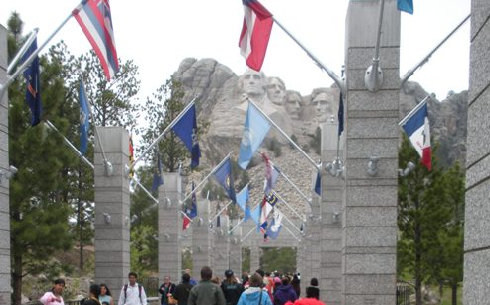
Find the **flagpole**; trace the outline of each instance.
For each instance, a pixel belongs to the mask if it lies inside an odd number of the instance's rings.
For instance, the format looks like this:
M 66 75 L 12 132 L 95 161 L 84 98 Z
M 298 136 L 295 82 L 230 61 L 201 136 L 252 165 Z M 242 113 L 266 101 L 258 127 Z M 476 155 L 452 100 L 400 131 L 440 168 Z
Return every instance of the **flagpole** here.
M 427 103 L 427 101 L 430 97 L 430 95 L 427 95 L 424 99 L 415 106 L 404 118 L 400 121 L 398 125 L 401 126 L 405 124 L 412 115 L 420 109 L 423 105 Z
M 243 242 L 251 233 L 254 229 L 257 229 L 254 227 L 253 226 L 241 240 L 241 243 L 243 243 Z
M 300 195 L 304 198 L 307 203 L 311 206 L 311 200 L 308 198 L 306 196 L 296 185 L 295 183 L 290 180 L 288 176 L 283 173 L 282 170 L 278 170 L 278 171 L 281 175 L 281 176 L 285 178 L 287 182 L 291 184 Z M 272 165 L 275 166 L 273 162 L 271 160 Z
M 154 197 L 140 182 L 140 181 L 133 176 L 131 179 L 136 182 L 139 187 L 143 189 L 143 190 L 155 203 L 159 204 L 159 200 Z
M 0 85 L 0 100 L 3 96 L 3 95 L 10 84 L 14 81 L 16 77 L 26 69 L 32 62 L 40 52 L 49 42 L 69 20 L 73 15 L 71 13 L 58 27 L 48 38 L 45 42 L 34 51 L 21 65 L 12 76 L 7 76 L 6 84 Z
M 471 12 L 467 17 L 456 26 L 439 44 L 414 67 L 407 72 L 402 79 L 401 82 L 400 88 L 404 88 L 404 85 L 411 75 L 413 75 L 415 71 L 426 63 L 429 59 L 439 48 L 441 46 L 463 25 L 469 18 L 470 18 L 471 14 Z
M 173 119 L 171 123 L 167 126 L 157 139 L 135 160 L 130 166 L 127 170 L 128 174 L 131 170 L 133 170 L 136 163 L 142 159 L 147 153 L 153 149 L 153 148 L 165 135 L 180 119 L 194 104 L 194 102 L 197 98 L 198 97 L 194 97 L 194 99 L 180 112 L 178 116 Z
M 272 17 L 273 21 L 301 48 L 305 51 L 308 56 L 322 69 L 330 76 L 339 87 L 339 89 L 343 92 L 345 92 L 346 88 L 345 89 L 345 84 L 334 72 L 329 69 L 315 56 L 300 42 L 273 16 Z
M 244 216 L 244 218 L 240 220 L 237 224 L 238 225 L 235 225 L 232 229 L 228 231 L 228 234 L 230 234 L 244 222 L 245 218 Z
M 377 36 L 375 48 L 375 52 L 374 56 L 372 60 L 372 65 L 368 67 L 365 73 L 365 86 L 369 91 L 374 92 L 378 90 L 383 80 L 382 75 L 383 75 L 381 70 L 379 67 L 379 52 L 380 42 L 382 30 L 382 25 L 384 8 L 385 0 L 381 0 L 380 3 L 378 23 Z
M 29 47 L 30 47 L 34 40 L 37 36 L 39 29 L 40 28 L 35 28 L 21 48 L 16 54 L 14 58 L 12 60 L 7 69 L 7 76 L 11 73 L 13 68 L 14 68 L 18 61 L 24 54 Z
M 301 233 L 301 232 L 300 228 L 297 227 L 284 213 L 283 214 L 279 208 L 278 210 L 289 223 L 297 230 Z
M 232 203 L 234 202 L 231 200 L 230 200 L 225 207 L 220 210 L 209 222 L 209 224 L 213 223 L 214 220 L 219 216 L 220 216 L 221 213 Z
M 297 216 L 301 219 L 305 219 L 299 215 L 300 214 L 296 212 L 296 210 L 291 207 L 288 203 L 288 202 L 283 199 L 276 191 L 272 190 L 272 192 L 280 201 L 285 203 L 288 208 L 292 210 L 295 214 Z M 275 205 L 274 206 L 275 208 Z
M 260 113 L 264 118 L 270 122 L 272 126 L 276 128 L 276 130 L 280 132 L 282 136 L 286 138 L 294 147 L 304 155 L 317 170 L 321 169 L 317 163 L 293 141 L 292 140 L 282 129 L 265 114 L 250 98 L 246 97 L 247 101 L 253 105 Z
M 66 137 L 48 120 L 47 120 L 44 122 L 45 126 L 46 126 L 51 129 L 58 133 L 63 139 L 65 143 L 68 146 L 75 152 L 76 152 L 83 162 L 93 169 L 94 169 L 94 165 L 87 159 L 85 157 Z
M 288 231 L 297 241 L 301 241 L 301 239 L 297 237 L 296 236 L 287 226 L 283 226 L 287 231 L 288 229 Z
M 217 168 L 221 166 L 230 156 L 232 152 L 229 152 L 225 157 L 218 165 L 214 167 L 212 171 L 203 179 L 201 181 L 190 193 L 186 195 L 184 199 L 180 201 L 181 203 L 186 201 L 191 195 L 195 193 L 200 186 L 215 172 Z

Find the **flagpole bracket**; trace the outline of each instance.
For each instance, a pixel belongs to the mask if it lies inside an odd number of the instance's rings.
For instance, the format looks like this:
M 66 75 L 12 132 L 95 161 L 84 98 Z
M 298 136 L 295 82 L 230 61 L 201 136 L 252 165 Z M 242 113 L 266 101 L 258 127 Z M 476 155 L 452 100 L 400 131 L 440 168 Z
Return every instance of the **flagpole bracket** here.
M 377 59 L 373 59 L 373 64 L 367 68 L 364 79 L 365 81 L 365 85 L 366 87 L 369 91 L 374 92 L 378 91 L 381 86 L 383 83 L 383 72 L 379 66 L 379 58 Z M 377 70 L 377 73 L 372 72 Z
M 340 158 L 337 158 L 332 161 L 333 162 L 328 162 L 325 166 L 325 170 L 333 177 L 338 177 L 343 178 L 344 176 L 344 172 L 345 168 L 343 163 L 341 159 L 340 161 Z
M 113 166 L 110 161 L 104 160 L 105 176 L 107 176 L 108 177 L 113 175 L 113 170 L 114 172 Z

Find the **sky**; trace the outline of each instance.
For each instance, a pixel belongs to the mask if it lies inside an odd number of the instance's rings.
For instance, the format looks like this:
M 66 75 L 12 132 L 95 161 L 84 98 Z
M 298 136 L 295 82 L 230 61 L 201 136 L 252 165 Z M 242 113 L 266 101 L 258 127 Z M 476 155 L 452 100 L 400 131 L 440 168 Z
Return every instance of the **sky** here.
M 212 58 L 227 66 L 236 74 L 243 74 L 246 69 L 245 60 L 240 54 L 238 41 L 243 21 L 243 6 L 240 0 L 218 0 L 138 1 L 112 0 L 111 7 L 114 33 L 118 55 L 123 61 L 132 60 L 139 68 L 141 87 L 139 98 L 144 101 L 177 70 L 182 60 L 189 57 L 198 59 Z M 304 0 L 300 2 L 291 0 L 262 0 L 261 2 L 275 17 L 287 29 L 327 67 L 339 75 L 344 61 L 344 49 L 345 21 L 348 0 Z M 404 75 L 426 55 L 458 24 L 470 13 L 470 0 L 414 0 L 414 15 L 401 13 L 400 77 Z M 278 26 L 274 25 L 262 71 L 268 76 L 278 76 L 285 81 L 287 89 L 298 90 L 303 95 L 309 95 L 314 88 L 330 86 L 333 82 Z M 469 21 L 456 34 L 452 36 L 410 80 L 419 82 L 426 91 L 436 93 L 438 100 L 444 98 L 449 90 L 459 91 L 468 89 L 469 39 Z M 6 27 L 8 17 L 16 10 L 24 22 L 24 34 L 28 34 L 35 27 L 39 27 L 38 46 L 46 40 L 78 4 L 79 0 L 0 0 L 0 23 Z M 71 18 L 48 45 L 64 40 L 73 55 L 85 53 L 91 48 L 75 19 Z

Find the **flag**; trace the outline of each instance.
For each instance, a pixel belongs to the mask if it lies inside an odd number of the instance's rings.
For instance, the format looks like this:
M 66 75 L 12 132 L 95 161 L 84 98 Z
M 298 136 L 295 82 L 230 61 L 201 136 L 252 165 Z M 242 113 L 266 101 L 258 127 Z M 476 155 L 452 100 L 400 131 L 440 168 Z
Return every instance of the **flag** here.
M 231 200 L 236 203 L 237 201 L 235 192 L 234 187 L 234 182 L 231 170 L 232 168 L 231 160 L 228 156 L 226 159 L 214 173 L 214 176 L 217 181 L 223 186 L 228 196 Z
M 259 222 L 261 227 L 260 228 L 262 232 L 262 228 L 267 228 L 267 223 L 266 225 L 268 215 L 273 209 L 273 208 L 279 200 L 277 196 L 275 194 L 271 194 L 269 195 L 264 195 L 262 202 L 260 206 L 260 217 Z M 264 223 L 265 223 L 265 227 L 264 227 Z
M 279 234 L 280 231 L 282 227 L 282 221 L 283 215 L 280 211 L 276 209 L 274 212 L 274 216 L 272 220 L 270 225 L 267 229 L 266 234 L 269 238 L 275 240 Z
M 403 128 L 409 138 L 410 142 L 417 152 L 421 158 L 421 163 L 426 166 L 428 170 L 431 170 L 431 154 L 430 133 L 430 129 L 428 117 L 427 112 L 427 98 L 425 98 L 399 123 Z
M 27 82 L 26 95 L 26 101 L 31 111 L 31 126 L 35 126 L 40 123 L 40 119 L 42 112 L 42 105 L 40 91 L 40 77 L 39 58 L 40 57 L 36 56 L 29 66 L 24 72 L 24 76 Z M 37 49 L 37 39 L 36 37 L 22 57 L 22 62 L 25 62 Z
M 397 6 L 398 10 L 408 12 L 406 13 L 413 14 L 413 4 L 412 0 L 397 0 Z
M 340 137 L 344 129 L 344 108 L 342 92 L 340 89 L 339 101 L 338 116 L 338 136 Z
M 261 153 L 261 155 L 264 161 L 265 165 L 265 169 L 264 190 L 264 194 L 267 195 L 270 193 L 278 179 L 280 173 L 277 167 L 274 165 L 272 163 L 265 153 Z
M 248 104 L 246 119 L 244 128 L 243 135 L 240 147 L 238 162 L 241 168 L 246 169 L 249 162 L 255 152 L 261 144 L 263 140 L 267 134 L 270 128 L 270 124 L 268 120 L 264 118 L 257 108 L 251 103 Z
M 239 44 L 241 51 L 241 55 L 245 57 L 247 66 L 256 71 L 260 71 L 264 60 L 273 23 L 272 14 L 256 0 L 243 0 L 245 13 L 242 31 L 240 37 Z
M 316 193 L 320 196 L 322 195 L 322 182 L 321 175 L 320 171 L 318 171 L 315 183 L 315 187 L 314 189 Z
M 250 213 L 250 220 L 251 218 L 258 227 L 259 225 L 259 221 L 261 210 L 261 204 L 257 204 L 255 208 Z
M 109 3 L 109 0 L 83 0 L 79 6 L 72 12 L 72 14 L 81 26 L 82 30 L 89 41 L 98 58 L 108 81 L 118 72 L 119 68 L 118 60 L 116 50 Z
M 86 96 L 83 81 L 83 79 L 80 84 L 79 94 L 80 106 L 80 130 L 81 132 L 80 151 L 83 155 L 86 152 L 88 143 L 89 118 L 89 113 L 88 102 Z
M 173 126 L 172 129 L 175 133 L 182 141 L 185 145 L 191 154 L 191 168 L 194 168 L 199 165 L 199 159 L 201 155 L 199 144 L 197 138 L 197 129 L 196 116 L 195 105 L 193 104 L 180 118 Z
M 195 187 L 194 182 L 192 182 L 192 193 L 193 191 L 191 198 L 191 206 L 186 208 L 184 217 L 183 218 L 183 230 L 185 230 L 189 227 L 191 220 L 195 218 L 197 215 L 197 203 L 196 192 L 195 194 L 194 189 Z
M 157 153 L 157 162 L 153 177 L 152 192 L 154 193 L 158 191 L 159 186 L 164 184 L 162 170 L 163 172 L 163 165 L 162 167 L 161 157 L 159 153 Z
M 130 170 L 129 174 L 129 178 L 133 178 L 134 174 L 134 172 L 133 165 L 135 160 L 134 157 L 134 150 L 133 143 L 132 132 L 129 139 L 129 161 L 131 170 Z

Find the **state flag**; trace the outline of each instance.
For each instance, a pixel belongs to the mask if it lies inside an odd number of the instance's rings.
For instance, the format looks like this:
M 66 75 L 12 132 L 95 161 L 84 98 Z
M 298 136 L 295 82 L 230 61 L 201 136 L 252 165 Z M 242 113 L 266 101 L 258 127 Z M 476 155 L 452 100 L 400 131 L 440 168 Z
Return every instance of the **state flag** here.
M 232 201 L 236 203 L 237 201 L 235 192 L 234 187 L 234 181 L 232 173 L 232 167 L 231 160 L 228 156 L 225 161 L 218 167 L 214 173 L 214 176 L 217 181 L 222 185 L 226 192 L 228 196 Z
M 182 141 L 191 154 L 191 168 L 195 168 L 199 165 L 199 161 L 201 154 L 198 141 L 197 132 L 196 112 L 194 103 L 187 110 L 180 118 L 171 128 L 174 132 Z
M 89 119 L 90 113 L 83 82 L 83 79 L 80 84 L 79 94 L 80 108 L 80 130 L 81 134 L 80 147 L 80 151 L 83 155 L 86 152 L 88 144 Z
M 37 55 L 34 59 L 24 72 L 23 74 L 27 81 L 26 88 L 26 101 L 31 111 L 31 126 L 35 126 L 40 123 L 42 112 L 42 106 L 40 88 L 40 75 L 39 58 Z M 36 37 L 24 54 L 21 61 L 23 62 L 27 60 L 37 49 L 37 39 Z
M 271 126 L 269 122 L 259 111 L 252 103 L 248 104 L 246 119 L 241 143 L 240 148 L 238 163 L 241 168 L 246 169 L 247 166 L 256 150 L 259 148 L 263 140 L 267 134 Z

